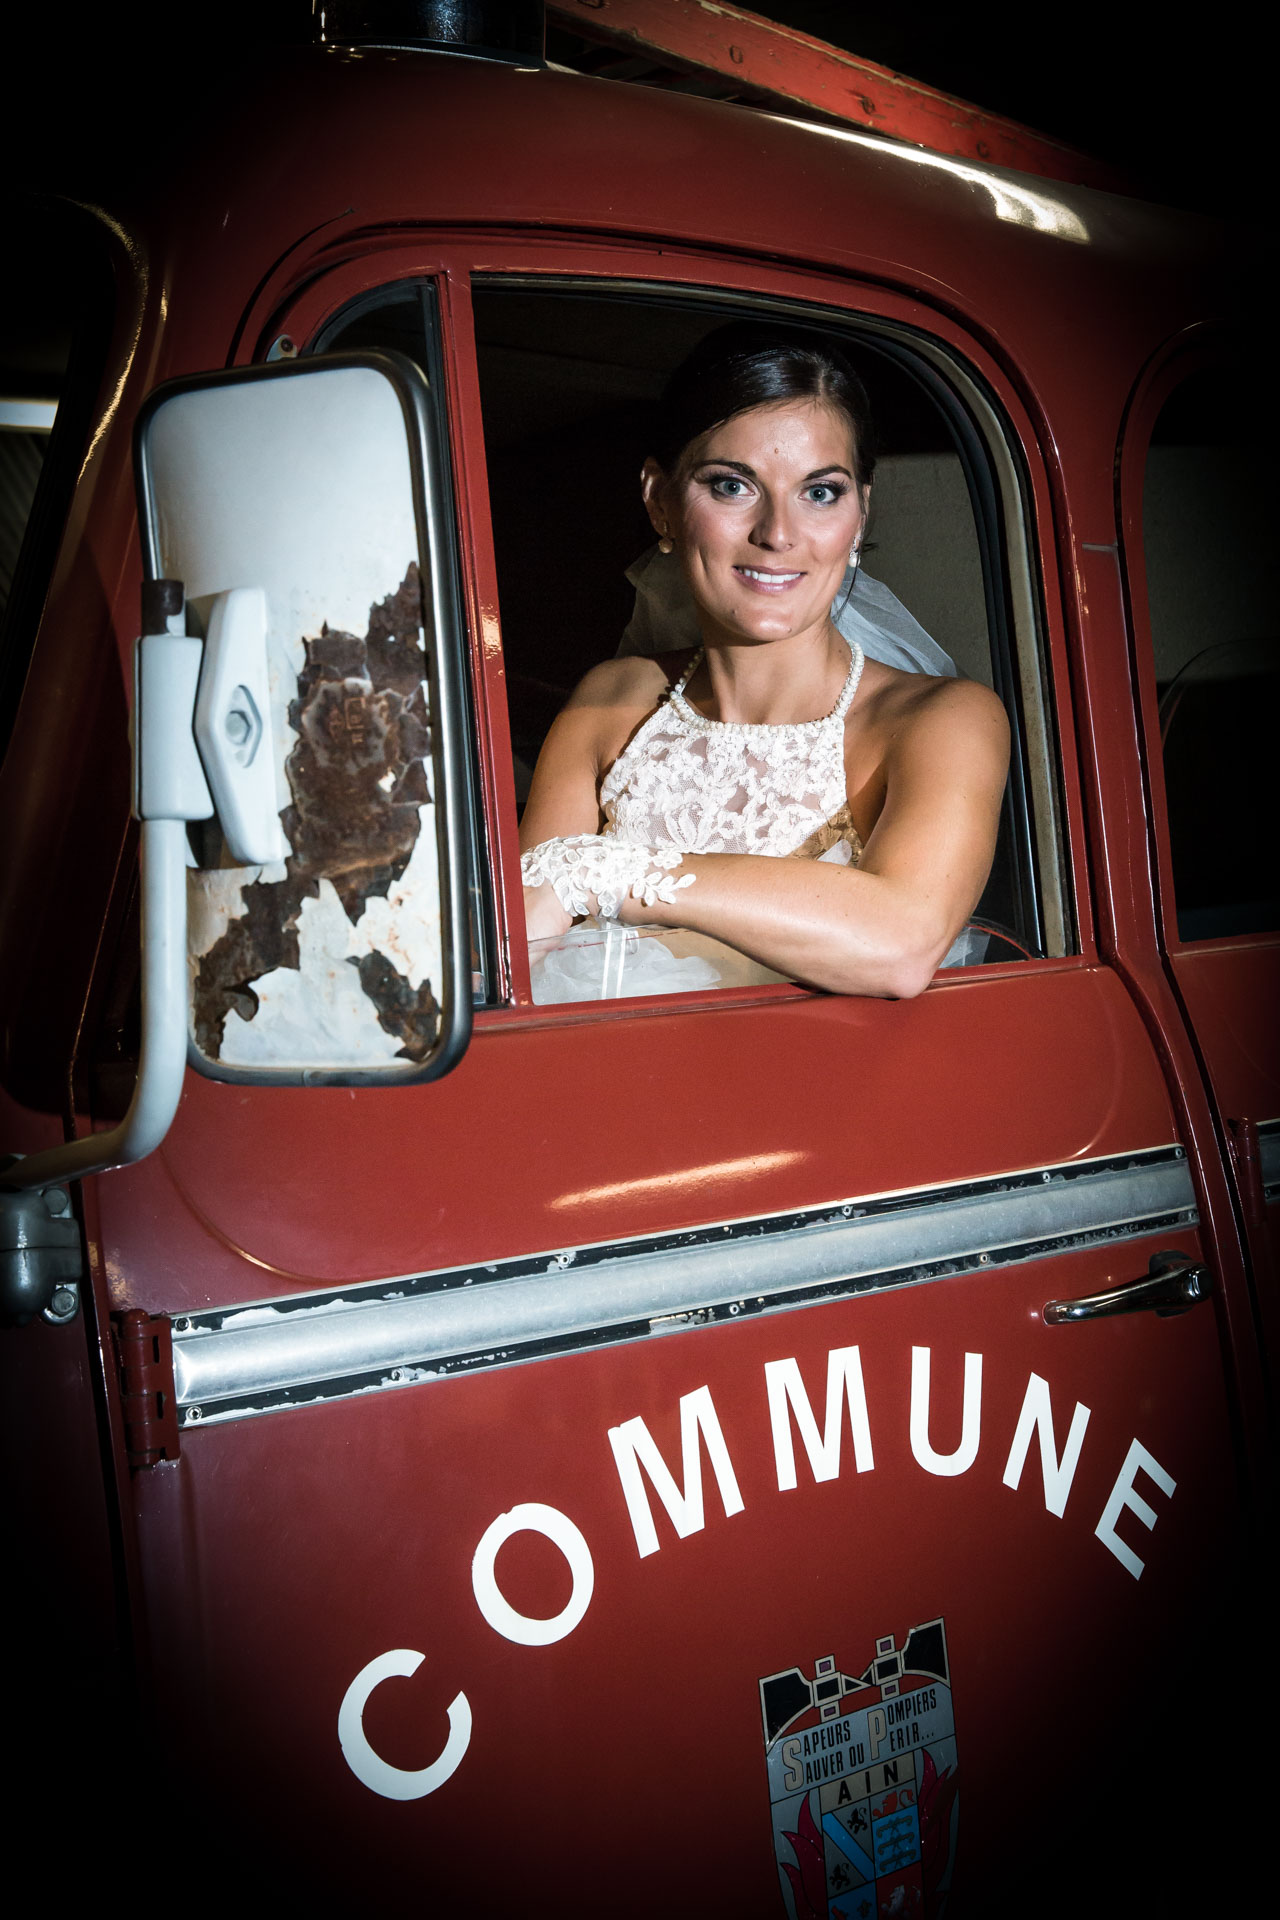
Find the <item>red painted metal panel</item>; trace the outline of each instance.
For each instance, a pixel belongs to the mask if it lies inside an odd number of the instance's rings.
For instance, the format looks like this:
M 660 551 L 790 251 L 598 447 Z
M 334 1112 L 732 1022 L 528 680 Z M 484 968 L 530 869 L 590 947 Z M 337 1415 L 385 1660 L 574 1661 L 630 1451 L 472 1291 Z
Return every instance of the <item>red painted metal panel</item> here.
M 344 1280 L 364 1280 L 688 1226 L 1165 1144 L 1175 1137 L 1175 1121 L 1142 1025 L 1110 972 L 1051 964 L 957 980 L 907 1004 L 818 995 L 755 1006 L 612 1013 L 576 1024 L 482 1025 L 463 1064 L 443 1082 L 419 1089 L 249 1089 L 191 1077 L 171 1136 L 152 1160 L 102 1183 L 102 1252 L 114 1305 L 177 1313 Z
M 948 154 L 1082 184 L 1124 190 L 1114 169 L 1047 136 L 783 25 L 716 0 L 550 0 L 548 15 L 572 30 L 629 50 L 670 55 L 682 67 L 721 74 L 737 84 Z
M 721 105 L 559 73 L 496 73 L 482 62 L 374 54 L 296 58 L 279 74 L 245 73 L 246 115 L 258 117 L 254 154 L 219 127 L 179 162 L 184 221 L 163 243 L 165 289 L 184 326 L 169 334 L 169 351 L 207 365 L 268 343 L 276 310 L 327 256 L 333 263 L 440 226 L 548 236 L 558 252 L 561 235 L 657 239 L 664 249 L 688 246 L 856 272 L 976 317 L 1001 340 L 1031 331 L 1056 352 L 1129 369 L 1135 333 L 1145 358 L 1177 319 L 1199 261 L 1212 272 L 1220 243 L 1170 212 L 1056 182 L 1023 181 L 857 132 L 770 121 Z M 341 124 L 342 142 L 307 140 L 304 129 Z M 351 151 L 360 153 L 359 204 L 352 204 Z M 176 356 L 147 377 L 185 370 Z M 1204 293 L 1197 289 L 1184 317 L 1203 311 Z
M 1179 991 L 1210 1065 L 1210 1074 L 1221 1110 L 1228 1117 L 1247 1115 L 1263 1122 L 1280 1118 L 1280 941 L 1264 937 L 1243 936 L 1181 951 L 1174 963 Z
M 1138 717 L 1125 652 L 1102 636 L 1123 633 L 1122 587 L 1117 546 L 1079 540 L 1077 574 L 1081 646 L 1073 659 L 1084 792 L 1093 845 L 1100 949 L 1126 984 L 1163 1068 L 1196 1179 L 1210 1264 L 1221 1288 L 1218 1303 L 1240 1417 L 1254 1444 L 1261 1449 L 1265 1402 L 1245 1257 L 1214 1114 L 1195 1045 L 1163 963 L 1157 929 L 1149 795 L 1140 744 Z M 1110 506 L 1101 485 L 1095 489 L 1089 525 L 1102 532 Z
M 1045 1784 L 1091 1777 L 1100 1727 L 1154 1729 L 1160 1702 L 1141 1690 L 1165 1660 L 1185 1664 L 1187 1622 L 1210 1644 L 1229 1604 L 1234 1499 L 1221 1378 L 1201 1314 L 1048 1330 L 1038 1317 L 1048 1275 L 1038 1266 L 795 1313 L 191 1435 L 177 1475 L 161 1469 L 133 1485 L 152 1616 L 192 1624 L 155 1658 L 169 1742 L 206 1815 L 256 1860 L 285 1865 L 299 1893 L 412 1892 L 434 1911 L 487 1917 L 509 1912 L 513 1879 L 542 1911 L 777 1917 L 783 1911 L 771 1849 L 758 1680 L 827 1653 L 856 1674 L 879 1637 L 944 1615 L 952 1667 L 962 1804 L 957 1911 L 1038 1910 L 1063 1802 Z M 595 1586 L 582 1623 L 550 1646 L 515 1645 L 486 1622 L 473 1593 L 472 1554 L 498 1514 L 528 1501 L 558 1508 L 582 1532 Z M 658 1551 L 639 1558 L 606 1432 L 640 1416 L 680 1479 L 679 1396 L 709 1387 L 744 1506 L 728 1514 L 704 1459 L 705 1524 L 681 1540 L 654 1499 Z M 847 1424 L 837 1479 L 817 1485 L 798 1442 L 798 1487 L 779 1492 L 763 1366 L 794 1356 L 820 1420 L 829 1348 L 859 1344 L 874 1465 L 856 1472 Z M 369 1661 L 400 1647 L 426 1656 L 413 1678 L 384 1681 L 365 1709 L 364 1735 L 390 1765 L 412 1771 L 435 1760 L 446 1740 L 445 1706 L 466 1694 L 471 1740 L 450 1781 L 410 1802 L 383 1799 L 353 1777 L 338 1743 L 338 1706 Z M 1011 1442 L 1032 1373 L 1049 1382 L 1060 1447 L 1077 1403 L 1090 1408 L 1078 1469 L 1062 1517 L 1048 1510 L 1035 1445 L 1015 1489 L 1004 1482 Z M 960 1441 L 963 1355 L 982 1354 L 981 1431 L 974 1464 L 949 1478 L 924 1470 L 909 1441 L 913 1345 L 931 1351 L 930 1444 L 946 1454 Z M 570 1601 L 567 1562 L 541 1537 L 524 1534 L 501 1549 L 495 1578 L 516 1610 L 545 1619 Z M 1116 1523 L 1121 1540 L 1145 1562 L 1138 1581 L 1095 1533 L 1134 1437 L 1177 1485 L 1171 1497 L 1144 1479 L 1153 1529 L 1126 1511 Z M 1097 1251 L 1055 1263 L 1053 1279 L 1075 1294 L 1102 1283 L 1117 1262 Z M 1141 1805 L 1145 1779 L 1135 1759 L 1129 1808 Z
M 1133 630 L 1136 705 L 1144 741 L 1145 807 L 1165 969 L 1193 1032 L 1207 1076 L 1223 1140 L 1256 1132 L 1258 1124 L 1280 1118 L 1280 935 L 1260 933 L 1198 941 L 1182 940 L 1178 928 L 1143 531 L 1144 480 L 1151 437 L 1165 402 L 1188 376 L 1213 364 L 1218 343 L 1198 329 L 1157 359 L 1137 383 L 1120 450 L 1119 520 L 1129 612 Z M 1263 1330 L 1272 1368 L 1280 1361 L 1280 1263 L 1274 1205 L 1264 1206 L 1257 1166 L 1236 1153 L 1227 1160 L 1226 1169 L 1233 1173 L 1240 1224 L 1251 1253 L 1255 1312 Z

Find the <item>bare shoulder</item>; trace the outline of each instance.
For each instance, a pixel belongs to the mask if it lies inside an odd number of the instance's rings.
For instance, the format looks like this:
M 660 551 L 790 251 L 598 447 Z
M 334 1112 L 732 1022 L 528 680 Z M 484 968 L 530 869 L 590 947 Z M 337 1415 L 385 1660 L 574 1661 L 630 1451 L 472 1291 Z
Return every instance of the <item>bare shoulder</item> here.
M 976 680 L 908 673 L 874 662 L 876 669 L 868 689 L 868 718 L 884 738 L 887 751 L 927 749 L 933 753 L 949 744 L 957 751 L 976 750 L 984 755 L 1008 756 L 1009 724 L 1003 704 L 992 690 Z
M 605 660 L 589 670 L 576 687 L 566 703 L 565 711 L 584 708 L 629 711 L 637 708 L 646 709 L 655 705 L 669 685 L 668 671 L 676 656 L 663 656 L 659 659 L 640 654 Z
M 1008 723 L 1006 711 L 998 696 L 981 682 L 967 678 L 913 675 L 912 679 L 926 682 L 914 698 L 915 713 L 922 719 L 928 717 L 930 724 L 958 724 L 981 731 L 989 729 L 1007 733 Z

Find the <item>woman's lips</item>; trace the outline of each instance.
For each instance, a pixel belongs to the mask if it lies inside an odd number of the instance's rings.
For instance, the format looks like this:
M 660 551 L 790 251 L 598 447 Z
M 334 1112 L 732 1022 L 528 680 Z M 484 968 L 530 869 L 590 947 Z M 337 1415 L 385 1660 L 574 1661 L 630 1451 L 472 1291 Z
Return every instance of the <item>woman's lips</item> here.
M 778 594 L 787 590 L 805 577 L 804 571 L 760 569 L 735 566 L 733 570 L 736 576 L 753 591 L 769 594 Z

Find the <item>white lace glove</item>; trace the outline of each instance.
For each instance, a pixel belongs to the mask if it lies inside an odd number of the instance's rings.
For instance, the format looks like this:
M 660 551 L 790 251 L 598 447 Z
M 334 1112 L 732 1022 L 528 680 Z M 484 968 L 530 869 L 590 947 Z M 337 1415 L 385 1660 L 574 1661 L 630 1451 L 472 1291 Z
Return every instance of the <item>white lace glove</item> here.
M 670 870 L 680 865 L 684 854 L 677 848 L 655 848 L 622 844 L 613 834 L 569 836 L 545 841 L 522 856 L 521 869 L 524 884 L 533 888 L 548 881 L 564 909 L 575 919 L 595 911 L 601 919 L 617 920 L 627 894 L 651 908 L 658 901 L 673 905 L 676 891 L 692 884 L 697 876 L 691 872 L 676 879 Z

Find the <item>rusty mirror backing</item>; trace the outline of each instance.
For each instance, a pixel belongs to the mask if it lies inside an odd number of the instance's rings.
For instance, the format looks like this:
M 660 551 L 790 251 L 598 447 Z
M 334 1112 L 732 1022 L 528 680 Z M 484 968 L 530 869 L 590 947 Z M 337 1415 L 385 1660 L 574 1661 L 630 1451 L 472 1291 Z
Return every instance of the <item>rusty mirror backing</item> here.
M 174 382 L 152 394 L 139 419 L 136 448 L 140 520 L 147 577 L 184 583 L 189 631 L 205 638 L 195 732 L 215 800 L 246 755 L 256 758 L 259 865 L 247 860 L 232 797 L 220 799 L 217 819 L 193 827 L 188 886 L 189 1061 L 224 1079 L 317 1084 L 434 1079 L 458 1062 L 471 1032 L 471 970 L 468 916 L 462 635 L 443 482 L 444 438 L 434 399 L 420 370 L 394 354 L 334 355 Z M 208 721 L 212 682 L 234 682 L 222 720 Z M 226 723 L 221 790 L 213 733 Z M 214 655 L 234 627 L 239 653 Z

